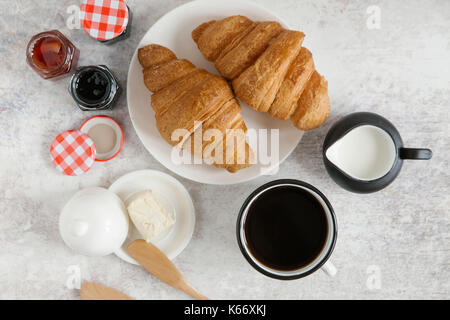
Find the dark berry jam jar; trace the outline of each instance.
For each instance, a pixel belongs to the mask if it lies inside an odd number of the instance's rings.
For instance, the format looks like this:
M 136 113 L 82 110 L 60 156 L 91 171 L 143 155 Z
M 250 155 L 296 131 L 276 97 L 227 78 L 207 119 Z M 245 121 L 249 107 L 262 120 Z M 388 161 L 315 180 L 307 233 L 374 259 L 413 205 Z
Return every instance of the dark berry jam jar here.
M 83 0 L 80 9 L 80 18 L 81 24 L 86 33 L 95 39 L 105 44 L 110 44 L 129 37 L 131 29 L 132 14 L 130 9 L 126 4 L 124 0 L 102 1 L 94 0 Z
M 53 30 L 40 33 L 32 37 L 27 46 L 26 53 L 27 62 L 33 70 L 37 72 L 43 79 L 55 79 L 71 73 L 76 69 L 79 55 L 79 51 L 63 34 L 56 30 Z
M 103 65 L 98 66 L 88 66 L 80 67 L 72 77 L 69 90 L 73 98 L 81 110 L 86 111 L 90 111 L 110 109 L 121 91 L 117 80 L 109 69 L 109 68 Z

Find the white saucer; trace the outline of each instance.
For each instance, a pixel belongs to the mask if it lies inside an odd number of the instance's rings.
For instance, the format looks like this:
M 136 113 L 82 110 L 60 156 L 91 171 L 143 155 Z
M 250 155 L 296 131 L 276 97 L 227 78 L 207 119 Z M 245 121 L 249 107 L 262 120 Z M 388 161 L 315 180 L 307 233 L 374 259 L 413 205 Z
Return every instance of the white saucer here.
M 192 200 L 188 192 L 180 182 L 171 176 L 159 171 L 151 170 L 142 170 L 129 173 L 123 176 L 117 180 L 110 186 L 109 190 L 116 193 L 125 204 L 130 197 L 138 192 L 150 189 L 156 193 L 161 195 L 172 204 L 176 219 L 175 225 L 163 237 L 159 237 L 152 243 L 167 255 L 169 259 L 173 259 L 182 252 L 189 242 L 193 234 L 195 223 L 195 212 Z M 128 236 L 121 248 L 114 252 L 118 257 L 132 264 L 138 264 L 127 252 L 128 245 L 134 240 L 142 238 L 135 227 L 130 221 Z

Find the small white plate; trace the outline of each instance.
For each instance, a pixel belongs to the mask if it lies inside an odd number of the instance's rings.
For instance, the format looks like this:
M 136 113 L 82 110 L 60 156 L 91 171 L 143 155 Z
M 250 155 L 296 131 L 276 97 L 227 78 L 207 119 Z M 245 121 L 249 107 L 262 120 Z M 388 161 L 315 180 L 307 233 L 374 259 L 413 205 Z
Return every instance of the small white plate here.
M 181 176 L 201 183 L 214 184 L 230 184 L 248 181 L 261 175 L 270 173 L 283 161 L 287 158 L 301 139 L 303 132 L 295 128 L 290 121 L 282 121 L 274 118 L 265 113 L 257 112 L 241 102 L 243 118 L 249 129 L 267 129 L 268 133 L 272 129 L 279 129 L 279 159 L 271 164 L 265 164 L 258 162 L 250 168 L 243 169 L 233 174 L 223 169 L 205 164 L 178 164 L 173 162 L 171 158 L 172 147 L 163 140 L 156 127 L 154 112 L 150 106 L 151 94 L 143 83 L 142 68 L 137 60 L 137 48 L 129 67 L 127 87 L 127 101 L 131 119 L 137 134 L 148 151 L 160 162 L 170 170 Z M 188 59 L 199 68 L 203 68 L 210 72 L 217 74 L 213 64 L 205 59 L 200 52 L 191 37 L 191 32 L 202 23 L 214 19 L 218 19 L 237 14 L 244 15 L 254 20 L 261 21 L 279 21 L 284 27 L 289 28 L 287 24 L 271 12 L 251 2 L 239 0 L 198 0 L 183 5 L 166 14 L 151 27 L 140 42 L 138 48 L 154 43 L 168 47 L 180 58 Z M 258 151 L 253 141 L 248 141 L 253 150 Z M 257 160 L 260 158 L 256 151 Z
M 173 208 L 176 219 L 174 226 L 164 235 L 151 242 L 165 253 L 169 259 L 173 259 L 182 252 L 189 242 L 193 234 L 195 223 L 195 212 L 192 200 L 188 192 L 180 182 L 171 176 L 159 171 L 151 170 L 140 170 L 125 175 L 118 179 L 110 186 L 109 190 L 115 193 L 121 198 L 124 203 L 132 196 L 137 193 L 146 190 L 151 190 L 164 197 L 164 201 L 168 200 Z M 128 236 L 120 249 L 115 252 L 118 257 L 132 264 L 138 264 L 127 252 L 128 245 L 134 240 L 142 238 L 132 222 L 130 222 Z

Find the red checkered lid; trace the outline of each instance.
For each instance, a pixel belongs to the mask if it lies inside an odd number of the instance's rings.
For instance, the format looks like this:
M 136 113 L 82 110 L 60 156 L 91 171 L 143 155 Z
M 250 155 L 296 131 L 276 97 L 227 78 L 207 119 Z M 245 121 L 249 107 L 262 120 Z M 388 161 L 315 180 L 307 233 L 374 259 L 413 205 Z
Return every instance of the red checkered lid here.
M 50 151 L 54 166 L 60 171 L 66 175 L 77 176 L 88 171 L 94 165 L 96 151 L 95 146 L 92 140 L 88 135 L 76 130 L 69 130 L 58 135 L 54 140 L 51 145 Z
M 127 26 L 129 17 L 128 9 L 125 2 L 122 0 L 83 0 L 80 10 L 80 16 L 81 24 L 86 32 L 95 39 L 102 40 L 111 40 L 123 33 Z

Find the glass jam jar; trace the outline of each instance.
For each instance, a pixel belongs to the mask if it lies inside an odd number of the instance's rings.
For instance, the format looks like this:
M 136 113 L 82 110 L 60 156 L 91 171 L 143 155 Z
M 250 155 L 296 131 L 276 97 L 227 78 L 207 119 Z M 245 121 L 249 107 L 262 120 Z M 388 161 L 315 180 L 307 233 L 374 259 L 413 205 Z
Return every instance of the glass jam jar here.
M 27 46 L 26 53 L 26 59 L 31 68 L 40 75 L 43 79 L 55 79 L 66 75 L 73 72 L 76 68 L 79 55 L 79 51 L 60 31 L 55 30 L 39 33 L 32 37 Z
M 132 14 L 129 7 L 124 0 L 107 1 L 89 0 L 83 0 L 80 9 L 80 18 L 81 24 L 86 33 L 95 39 L 105 44 L 111 44 L 115 42 L 129 37 L 131 29 Z
M 74 100 L 80 109 L 84 111 L 92 111 L 110 109 L 120 93 L 120 87 L 117 80 L 109 68 L 103 65 L 97 66 L 88 66 L 80 67 L 72 77 L 69 90 Z

